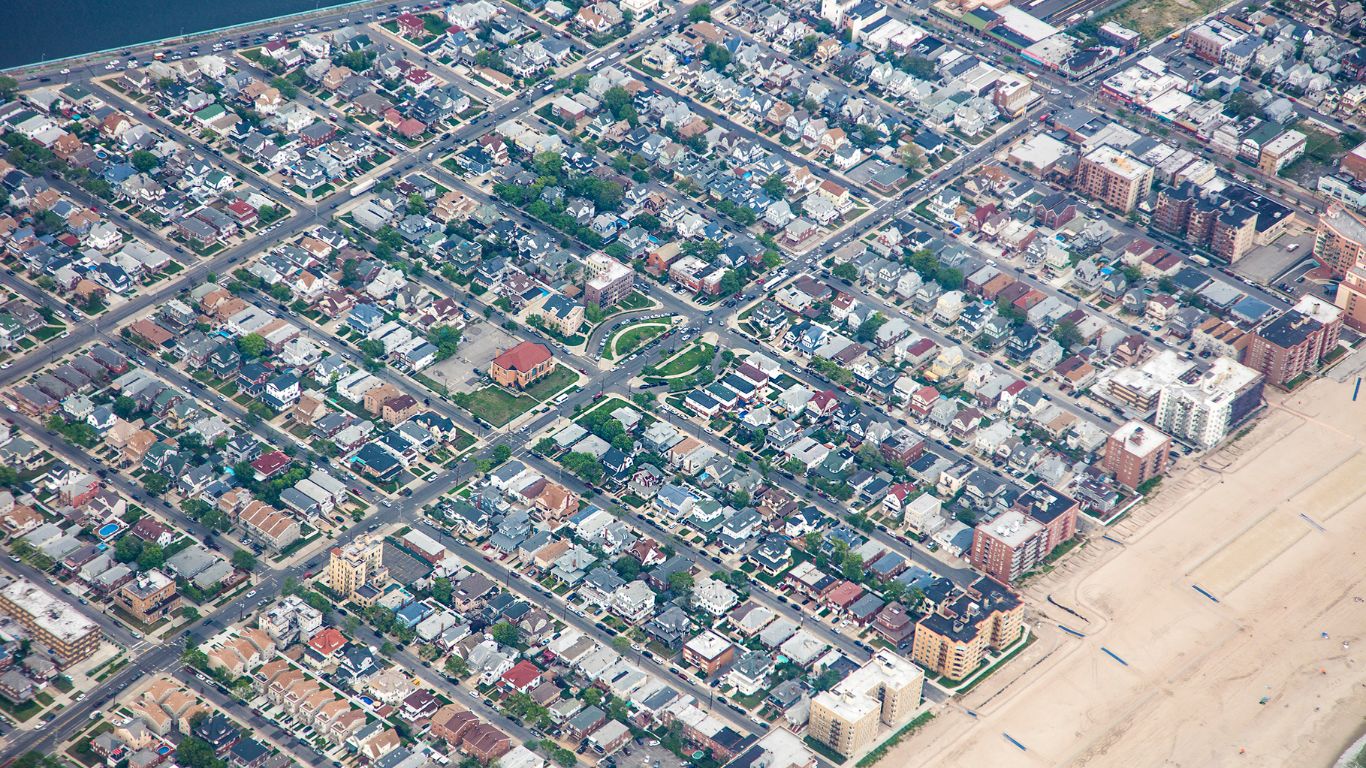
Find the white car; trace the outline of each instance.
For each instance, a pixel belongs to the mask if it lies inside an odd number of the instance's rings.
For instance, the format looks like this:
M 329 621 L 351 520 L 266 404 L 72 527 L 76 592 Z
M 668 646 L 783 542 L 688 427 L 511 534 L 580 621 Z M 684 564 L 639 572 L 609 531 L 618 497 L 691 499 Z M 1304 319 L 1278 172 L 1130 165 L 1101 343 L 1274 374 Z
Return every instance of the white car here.
M 249 599 L 256 596 L 257 592 L 257 590 L 256 589 L 252 589 L 247 593 L 246 597 Z

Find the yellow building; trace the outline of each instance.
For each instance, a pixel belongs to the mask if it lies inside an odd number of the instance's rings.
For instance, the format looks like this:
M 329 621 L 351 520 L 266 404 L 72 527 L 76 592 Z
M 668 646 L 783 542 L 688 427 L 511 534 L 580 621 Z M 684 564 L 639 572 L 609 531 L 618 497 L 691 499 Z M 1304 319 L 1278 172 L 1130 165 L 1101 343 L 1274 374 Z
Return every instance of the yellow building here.
M 847 758 L 858 755 L 876 743 L 880 724 L 894 729 L 906 722 L 920 703 L 924 679 L 923 671 L 908 661 L 885 649 L 879 651 L 866 665 L 846 678 L 829 691 L 819 694 L 811 703 L 809 736 Z
M 368 535 L 364 535 L 342 547 L 334 547 L 331 552 L 326 574 L 328 586 L 344 599 L 350 599 L 362 586 L 382 584 L 389 578 L 382 561 L 383 540 Z
M 1002 583 L 984 576 L 968 588 L 968 592 L 940 611 L 926 616 L 917 624 L 912 647 L 912 659 L 921 665 L 952 680 L 961 680 L 977 670 L 990 650 L 1002 650 L 1018 640 L 1023 629 L 1023 606 L 1018 596 Z

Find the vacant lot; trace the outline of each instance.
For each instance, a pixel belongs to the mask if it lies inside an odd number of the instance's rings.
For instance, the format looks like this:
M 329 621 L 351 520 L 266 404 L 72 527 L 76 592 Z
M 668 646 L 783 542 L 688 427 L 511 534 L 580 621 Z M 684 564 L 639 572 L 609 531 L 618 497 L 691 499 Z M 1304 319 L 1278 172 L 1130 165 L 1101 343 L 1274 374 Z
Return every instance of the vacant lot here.
M 1158 39 L 1171 33 L 1223 4 L 1223 0 L 1131 0 L 1127 4 L 1096 20 L 1097 26 L 1105 21 L 1113 21 L 1140 33 L 1145 42 Z
M 712 360 L 716 351 L 715 345 L 700 341 L 697 341 L 680 353 L 659 367 L 655 374 L 661 377 L 669 378 L 691 373 Z
M 519 340 L 497 325 L 479 319 L 467 326 L 463 331 L 460 345 L 453 356 L 434 365 L 424 373 L 448 388 L 451 393 L 468 392 L 488 381 L 483 376 L 473 373 L 475 369 L 486 372 L 490 361 L 499 354 L 517 344 Z
M 1366 537 L 1366 453 L 1366 403 L 1353 403 L 1354 377 L 1342 383 L 1321 379 L 1289 397 L 1274 392 L 1271 412 L 1248 436 L 1168 478 L 1155 498 L 1110 531 L 1123 545 L 1099 541 L 1027 588 L 1044 642 L 961 701 L 978 719 L 951 710 L 889 756 L 885 766 L 1328 766 L 1360 732 L 1365 709 L 1366 563 L 1360 548 Z M 1055 628 L 1060 622 L 1083 631 L 1085 638 L 1066 637 Z M 1084 619 L 1054 609 L 1045 597 L 1074 608 Z M 1027 747 L 1026 753 L 1005 740 L 1003 732 Z

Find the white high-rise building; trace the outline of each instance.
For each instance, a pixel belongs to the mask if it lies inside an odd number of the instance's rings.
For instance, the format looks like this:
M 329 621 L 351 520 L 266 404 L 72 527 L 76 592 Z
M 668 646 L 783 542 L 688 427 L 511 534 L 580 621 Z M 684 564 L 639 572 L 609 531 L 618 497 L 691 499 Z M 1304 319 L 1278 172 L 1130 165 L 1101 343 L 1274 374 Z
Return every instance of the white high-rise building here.
M 1157 427 L 1168 434 L 1208 448 L 1222 441 L 1233 426 L 1241 421 L 1260 404 L 1263 381 L 1261 374 L 1226 357 L 1221 357 L 1193 383 L 1175 382 L 1165 386 L 1160 396 L 1154 421 Z

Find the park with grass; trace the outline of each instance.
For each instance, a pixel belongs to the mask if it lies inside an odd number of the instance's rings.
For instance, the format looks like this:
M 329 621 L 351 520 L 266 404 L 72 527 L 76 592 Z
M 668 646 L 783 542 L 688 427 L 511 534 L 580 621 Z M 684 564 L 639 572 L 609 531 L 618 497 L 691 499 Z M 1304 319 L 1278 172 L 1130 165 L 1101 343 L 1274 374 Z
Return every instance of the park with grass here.
M 553 370 L 519 394 L 496 385 L 491 385 L 470 393 L 458 393 L 452 396 L 455 403 L 473 415 L 496 427 L 503 426 L 540 404 L 544 403 L 577 381 L 578 375 L 572 369 L 558 363 Z
M 672 327 L 672 317 L 666 317 L 627 323 L 613 332 L 604 348 L 604 358 L 610 360 L 624 357 L 666 332 Z

